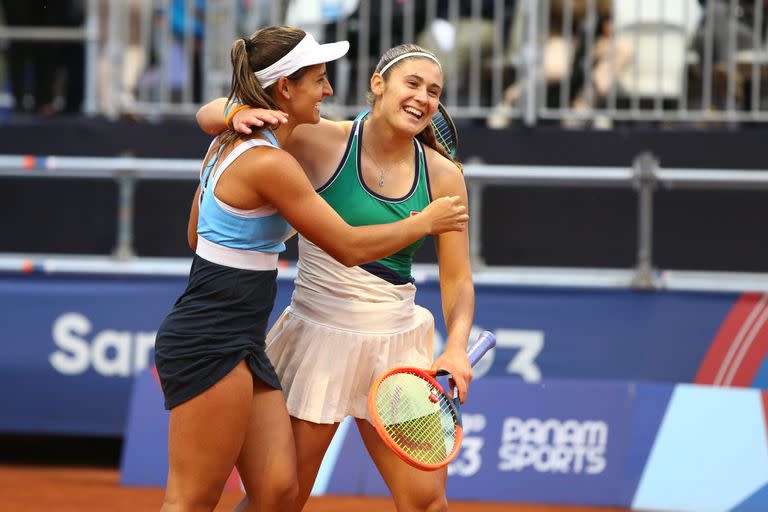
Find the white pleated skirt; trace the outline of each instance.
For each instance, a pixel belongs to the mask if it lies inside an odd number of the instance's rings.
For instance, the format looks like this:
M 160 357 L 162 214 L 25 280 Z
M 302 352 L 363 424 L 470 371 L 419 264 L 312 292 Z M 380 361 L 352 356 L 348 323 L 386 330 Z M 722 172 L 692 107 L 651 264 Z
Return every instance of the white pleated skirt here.
M 428 368 L 433 362 L 434 320 L 430 312 L 414 303 L 415 287 L 409 286 L 412 290 L 403 294 L 403 300 L 380 302 L 366 302 L 339 298 L 299 287 L 294 292 L 291 304 L 278 319 L 267 337 L 267 353 L 280 379 L 291 416 L 315 423 L 336 423 L 348 416 L 370 420 L 367 407 L 368 392 L 374 380 L 390 368 L 405 365 Z

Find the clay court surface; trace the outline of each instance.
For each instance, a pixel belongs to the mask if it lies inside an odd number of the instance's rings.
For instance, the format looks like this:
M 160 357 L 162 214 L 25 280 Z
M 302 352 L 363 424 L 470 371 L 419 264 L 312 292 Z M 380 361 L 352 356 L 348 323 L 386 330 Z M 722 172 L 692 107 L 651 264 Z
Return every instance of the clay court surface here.
M 0 496 L 2 500 L 1 510 L 17 512 L 93 512 L 98 511 L 125 512 L 159 511 L 163 493 L 161 488 L 128 488 L 119 486 L 119 470 L 113 469 L 80 467 L 0 465 Z M 305 512 L 395 512 L 389 499 L 381 499 L 327 496 L 310 499 Z M 523 504 L 517 505 L 493 503 L 465 502 L 450 502 L 450 512 L 627 512 L 626 509 L 570 507 Z M 241 498 L 237 492 L 226 492 L 215 511 L 220 512 L 228 511 Z

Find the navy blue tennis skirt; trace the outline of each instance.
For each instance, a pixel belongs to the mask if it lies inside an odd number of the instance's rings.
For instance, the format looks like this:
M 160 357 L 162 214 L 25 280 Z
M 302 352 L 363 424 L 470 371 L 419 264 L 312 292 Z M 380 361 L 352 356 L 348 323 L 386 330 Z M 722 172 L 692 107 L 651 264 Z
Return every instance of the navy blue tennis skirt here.
M 265 335 L 269 316 L 272 310 L 276 294 L 276 270 L 262 271 L 241 270 L 212 263 L 196 255 L 193 260 L 188 286 L 158 330 L 155 347 L 155 362 L 165 399 L 165 408 L 170 409 L 202 393 L 224 377 L 244 359 L 255 376 L 270 386 L 280 390 L 280 382 L 265 352 Z

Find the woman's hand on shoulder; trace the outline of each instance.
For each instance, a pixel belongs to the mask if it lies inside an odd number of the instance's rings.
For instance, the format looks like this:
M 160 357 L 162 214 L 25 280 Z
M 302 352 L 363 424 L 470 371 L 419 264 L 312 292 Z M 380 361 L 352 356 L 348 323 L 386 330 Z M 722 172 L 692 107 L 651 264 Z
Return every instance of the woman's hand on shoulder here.
M 288 122 L 288 114 L 279 110 L 273 110 L 257 108 L 248 108 L 235 113 L 232 119 L 232 128 L 237 132 L 250 135 L 253 131 L 253 127 L 260 128 L 268 124 L 273 128 L 277 127 Z
M 236 104 L 228 103 L 227 98 L 221 97 L 213 100 L 200 107 L 195 116 L 197 123 L 204 132 L 215 137 L 230 128 L 227 124 L 227 112 L 233 112 L 231 121 L 235 130 L 241 133 L 252 134 L 251 126 L 261 127 L 268 123 L 274 127 L 287 122 L 287 114 L 281 111 L 264 109 L 249 108 Z M 240 109 L 235 111 L 231 109 Z

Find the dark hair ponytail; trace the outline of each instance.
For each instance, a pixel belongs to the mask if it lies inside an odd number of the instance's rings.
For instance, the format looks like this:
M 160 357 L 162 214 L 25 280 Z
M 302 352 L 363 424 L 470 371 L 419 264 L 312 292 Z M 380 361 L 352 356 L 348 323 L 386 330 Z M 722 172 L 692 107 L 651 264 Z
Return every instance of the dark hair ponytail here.
M 247 105 L 251 107 L 275 110 L 279 109 L 271 95 L 274 85 L 263 88 L 256 77 L 255 72 L 263 69 L 276 62 L 288 53 L 305 37 L 306 33 L 300 29 L 284 26 L 269 26 L 259 30 L 247 38 L 236 39 L 232 46 L 231 53 L 232 72 L 231 89 L 227 101 L 227 107 L 234 101 Z M 241 138 L 242 134 L 230 129 L 220 135 L 212 153 L 219 154 L 220 147 L 228 147 Z M 306 72 L 306 68 L 302 68 L 287 78 L 294 80 L 298 79 Z

